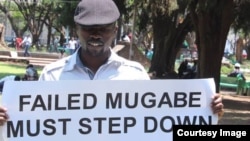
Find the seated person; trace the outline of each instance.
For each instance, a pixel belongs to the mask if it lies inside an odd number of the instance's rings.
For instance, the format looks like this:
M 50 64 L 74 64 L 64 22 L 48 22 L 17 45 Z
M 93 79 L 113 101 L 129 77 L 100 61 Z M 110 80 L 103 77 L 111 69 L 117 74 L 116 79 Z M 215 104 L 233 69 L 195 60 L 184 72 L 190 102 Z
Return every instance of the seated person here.
M 234 65 L 234 69 L 229 75 L 228 73 L 228 77 L 236 77 L 240 76 L 244 79 L 242 80 L 246 80 L 246 78 L 245 78 L 243 73 L 240 69 L 240 65 L 241 64 L 237 63 Z
M 33 67 L 27 67 L 26 72 L 24 76 L 23 81 L 37 81 L 39 77 L 38 78 L 38 73 L 36 69 Z

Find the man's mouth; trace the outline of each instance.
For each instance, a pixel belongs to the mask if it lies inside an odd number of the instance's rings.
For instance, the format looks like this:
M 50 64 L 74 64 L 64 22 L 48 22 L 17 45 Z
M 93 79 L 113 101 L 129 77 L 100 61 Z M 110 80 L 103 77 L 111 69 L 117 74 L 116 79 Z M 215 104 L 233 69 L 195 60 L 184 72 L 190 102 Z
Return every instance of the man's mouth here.
M 99 46 L 103 46 L 103 43 L 99 41 L 88 41 L 88 45 L 94 46 L 95 47 Z

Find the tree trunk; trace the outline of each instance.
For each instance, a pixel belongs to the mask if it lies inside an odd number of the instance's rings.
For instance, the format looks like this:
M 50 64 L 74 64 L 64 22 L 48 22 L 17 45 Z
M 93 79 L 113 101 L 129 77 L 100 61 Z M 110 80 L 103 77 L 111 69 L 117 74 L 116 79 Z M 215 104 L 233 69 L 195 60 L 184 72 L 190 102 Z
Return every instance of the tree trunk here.
M 168 17 L 159 18 L 162 16 L 157 17 L 153 18 L 153 40 L 154 46 L 153 51 L 154 53 L 151 62 L 151 66 L 149 70 L 149 72 L 155 72 L 157 77 L 161 77 L 163 73 L 164 75 L 165 69 L 165 64 L 166 66 L 165 59 L 165 50 L 164 41 L 166 37 L 166 35 L 170 32 L 167 32 L 168 28 L 166 25 L 167 25 L 169 18 L 168 20 Z M 162 28 L 159 28 L 160 27 Z
M 49 51 L 53 52 L 53 43 L 54 39 L 53 41 L 54 37 L 52 37 L 52 27 L 50 26 L 48 26 L 48 34 L 47 38 L 48 36 L 47 41 L 47 49 L 49 49 Z M 52 43 L 51 41 L 52 38 Z
M 5 46 L 6 46 L 4 39 L 5 28 L 3 24 L 0 24 L 0 45 Z
M 224 52 L 225 43 L 226 41 L 230 26 L 234 19 L 234 0 L 206 0 L 206 2 L 203 1 L 193 0 L 190 5 L 192 20 L 194 21 L 197 38 L 198 54 L 199 59 L 198 64 L 198 77 L 203 78 L 214 78 L 216 86 L 216 92 L 219 92 L 220 72 L 221 66 L 221 62 Z M 210 5 L 205 5 L 208 4 Z
M 243 44 L 243 40 L 244 39 L 240 38 L 236 41 L 236 60 L 238 63 L 242 63 L 243 58 L 242 58 Z
M 149 72 L 156 72 L 156 76 L 161 78 L 166 76 L 164 75 L 168 74 L 171 74 L 176 73 L 175 70 L 175 62 L 178 51 L 179 51 L 182 44 L 186 35 L 192 28 L 192 24 L 190 18 L 186 17 L 182 23 L 178 23 L 178 17 L 179 11 L 177 10 L 173 12 L 172 11 L 172 15 L 166 16 L 159 15 L 159 16 L 154 18 L 153 22 L 154 44 L 154 52 L 153 57 L 151 63 L 151 67 Z M 177 19 L 174 22 L 173 19 Z

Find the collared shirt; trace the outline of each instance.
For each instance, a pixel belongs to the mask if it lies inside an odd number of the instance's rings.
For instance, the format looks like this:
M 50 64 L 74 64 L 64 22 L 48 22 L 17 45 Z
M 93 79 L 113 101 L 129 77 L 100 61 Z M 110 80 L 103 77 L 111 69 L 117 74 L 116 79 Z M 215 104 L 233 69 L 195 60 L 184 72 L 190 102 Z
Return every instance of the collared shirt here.
M 111 55 L 106 63 L 101 66 L 97 71 L 98 72 L 94 73 L 81 62 L 79 56 L 79 50 L 73 54 L 72 55 L 45 66 L 40 76 L 39 80 L 49 81 L 66 80 L 148 80 L 150 79 L 147 72 L 141 64 L 137 62 L 128 60 L 119 56 L 114 52 L 111 49 Z

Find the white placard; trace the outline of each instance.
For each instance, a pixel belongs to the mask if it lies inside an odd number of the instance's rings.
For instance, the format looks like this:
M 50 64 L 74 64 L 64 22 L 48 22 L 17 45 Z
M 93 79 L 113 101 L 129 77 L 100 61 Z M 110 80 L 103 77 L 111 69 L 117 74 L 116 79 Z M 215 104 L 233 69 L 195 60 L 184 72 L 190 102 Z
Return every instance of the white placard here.
M 215 93 L 214 79 L 194 79 L 192 80 L 174 80 L 122 81 L 118 80 L 110 81 L 103 80 L 87 81 L 37 81 L 33 82 L 27 81 L 20 82 L 14 81 L 10 81 L 6 83 L 3 91 L 2 101 L 2 105 L 7 107 L 10 118 L 8 122 L 3 126 L 2 136 L 7 141 L 66 141 L 70 140 L 79 141 L 125 141 L 139 139 L 145 141 L 172 141 L 172 125 L 192 125 L 217 124 L 218 120 L 218 116 L 213 114 L 210 106 L 212 94 Z

